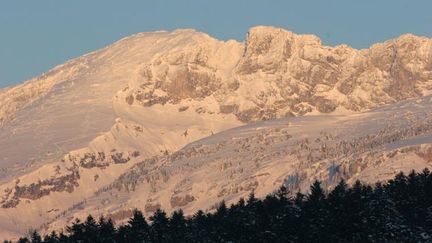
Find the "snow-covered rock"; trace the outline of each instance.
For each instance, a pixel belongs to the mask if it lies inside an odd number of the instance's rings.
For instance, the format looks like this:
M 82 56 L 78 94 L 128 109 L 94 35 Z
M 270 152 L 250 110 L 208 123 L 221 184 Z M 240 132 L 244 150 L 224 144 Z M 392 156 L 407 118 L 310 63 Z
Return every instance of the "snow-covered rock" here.
M 0 235 L 20 235 L 31 227 L 51 228 L 63 225 L 74 217 L 94 213 L 108 213 L 119 220 L 134 206 L 149 212 L 158 207 L 171 210 L 181 207 L 190 213 L 199 208 L 209 209 L 220 200 L 234 201 L 254 190 L 262 196 L 284 183 L 294 190 L 304 190 L 314 178 L 324 179 L 329 187 L 341 177 L 349 180 L 360 179 L 371 182 L 391 176 L 399 169 L 421 168 L 429 165 L 430 147 L 429 132 L 430 94 L 432 87 L 432 39 L 408 34 L 362 50 L 343 45 L 332 47 L 322 45 L 318 37 L 311 35 L 299 35 L 280 28 L 257 26 L 248 32 L 245 42 L 217 40 L 203 33 L 188 29 L 166 32 L 141 33 L 123 39 L 107 47 L 72 60 L 22 84 L 0 90 Z M 392 103 L 396 104 L 371 111 L 367 110 Z

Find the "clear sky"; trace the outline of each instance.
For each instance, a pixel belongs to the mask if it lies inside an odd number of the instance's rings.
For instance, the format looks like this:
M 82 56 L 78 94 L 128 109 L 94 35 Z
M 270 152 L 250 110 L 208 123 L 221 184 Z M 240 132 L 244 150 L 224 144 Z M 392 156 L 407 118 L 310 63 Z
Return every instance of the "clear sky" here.
M 406 32 L 432 37 L 432 0 L 269 0 L 265 1 L 247 0 L 108 0 L 0 0 L 0 87 L 17 83 L 38 75 L 67 60 L 105 46 L 121 38 L 134 33 L 158 30 L 172 30 L 178 28 L 194 28 L 221 39 L 236 39 L 242 41 L 250 27 L 257 25 L 271 25 L 285 28 L 298 33 L 310 33 L 318 35 L 327 46 L 345 43 L 357 48 L 365 48 L 373 43 L 396 37 Z

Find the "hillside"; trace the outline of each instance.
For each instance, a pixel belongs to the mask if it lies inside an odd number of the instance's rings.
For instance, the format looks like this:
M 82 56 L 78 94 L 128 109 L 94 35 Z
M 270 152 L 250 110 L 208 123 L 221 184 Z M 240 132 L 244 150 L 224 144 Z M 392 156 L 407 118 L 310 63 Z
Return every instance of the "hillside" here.
M 30 227 L 55 228 L 71 221 L 73 217 L 108 212 L 121 221 L 129 216 L 120 211 L 130 207 L 138 207 L 149 213 L 160 207 L 170 211 L 181 207 L 187 212 L 209 209 L 222 199 L 233 202 L 253 190 L 262 197 L 284 183 L 294 190 L 306 190 L 314 178 L 321 178 L 329 188 L 341 178 L 371 182 L 391 177 L 400 170 L 429 168 L 430 152 L 430 91 L 432 87 L 432 39 L 408 34 L 362 50 L 357 50 L 345 45 L 333 47 L 323 46 L 317 36 L 299 35 L 279 28 L 260 26 L 250 29 L 244 42 L 217 40 L 203 33 L 188 29 L 166 32 L 141 33 L 123 39 L 107 47 L 72 60 L 20 85 L 0 90 L 0 177 L 1 183 L 0 235 L 19 236 Z

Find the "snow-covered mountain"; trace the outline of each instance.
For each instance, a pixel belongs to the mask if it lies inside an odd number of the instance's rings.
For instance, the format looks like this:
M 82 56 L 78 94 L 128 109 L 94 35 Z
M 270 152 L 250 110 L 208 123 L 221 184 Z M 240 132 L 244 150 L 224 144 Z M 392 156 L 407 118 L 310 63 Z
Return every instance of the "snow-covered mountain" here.
M 319 38 L 311 35 L 298 35 L 279 28 L 258 26 L 250 30 L 244 43 L 233 41 L 219 41 L 205 34 L 188 29 L 171 32 L 140 33 L 123 39 L 105 48 L 67 62 L 36 78 L 19 85 L 0 90 L 0 236 L 20 235 L 30 227 L 56 228 L 79 216 L 105 213 L 120 221 L 129 216 L 131 208 L 138 207 L 149 213 L 159 206 L 167 210 L 182 208 L 190 213 L 197 209 L 208 209 L 221 200 L 234 201 L 254 190 L 261 196 L 271 192 L 285 182 L 293 190 L 304 190 L 314 178 L 324 179 L 328 187 L 341 178 L 349 180 L 359 179 L 369 182 L 385 179 L 399 170 L 420 169 L 430 165 L 431 97 L 427 96 L 432 88 L 432 39 L 407 34 L 360 51 L 344 45 L 331 47 L 321 45 Z

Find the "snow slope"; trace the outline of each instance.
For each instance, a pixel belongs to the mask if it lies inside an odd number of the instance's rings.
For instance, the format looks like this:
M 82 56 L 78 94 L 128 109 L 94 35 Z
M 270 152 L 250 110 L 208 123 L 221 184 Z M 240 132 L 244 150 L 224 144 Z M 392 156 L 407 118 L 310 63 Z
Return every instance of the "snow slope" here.
M 400 171 L 409 172 L 413 169 L 420 171 L 426 168 L 432 168 L 432 95 L 421 98 L 404 101 L 367 112 L 341 115 L 319 115 L 280 119 L 256 123 L 227 130 L 189 144 L 177 152 L 143 159 L 121 175 L 114 182 L 98 191 L 88 198 L 60 213 L 61 217 L 55 218 L 41 228 L 47 232 L 61 225 L 68 224 L 76 217 L 83 218 L 89 213 L 96 215 L 110 215 L 119 222 L 128 218 L 133 208 L 138 208 L 149 214 L 159 207 L 169 212 L 181 208 L 188 214 L 194 213 L 199 209 L 212 210 L 217 203 L 223 200 L 232 203 L 254 191 L 257 196 L 264 196 L 274 191 L 284 183 L 292 192 L 300 191 L 305 192 L 315 179 L 323 180 L 325 187 L 330 188 L 344 178 L 349 183 L 359 180 L 371 184 L 389 179 Z
M 432 87 L 432 39 L 407 34 L 363 50 L 357 50 L 345 45 L 330 47 L 321 45 L 319 38 L 312 35 L 299 35 L 279 28 L 259 26 L 250 30 L 244 43 L 233 41 L 219 41 L 205 34 L 188 29 L 166 32 L 141 33 L 123 39 L 107 47 L 70 61 L 20 85 L 0 90 L 0 236 L 20 235 L 32 226 L 47 229 L 60 227 L 79 215 L 107 213 L 120 221 L 128 216 L 131 208 L 138 207 L 149 213 L 159 206 L 170 211 L 182 207 L 189 213 L 199 208 L 208 209 L 221 200 L 234 201 L 254 190 L 260 195 L 266 195 L 284 182 L 294 190 L 305 190 L 312 179 L 321 178 L 330 186 L 341 178 L 360 179 L 370 182 L 389 177 L 397 171 L 428 166 L 430 154 L 429 121 L 430 91 Z

